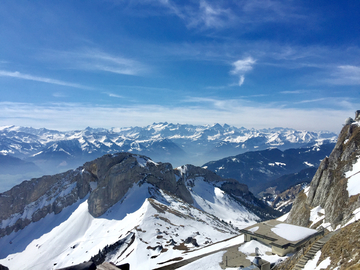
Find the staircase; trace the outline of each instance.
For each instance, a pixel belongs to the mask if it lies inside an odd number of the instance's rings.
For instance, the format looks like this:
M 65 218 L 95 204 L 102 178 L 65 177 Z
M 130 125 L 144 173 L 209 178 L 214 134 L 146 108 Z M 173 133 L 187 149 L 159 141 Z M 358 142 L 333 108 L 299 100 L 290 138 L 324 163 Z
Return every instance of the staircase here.
M 306 264 L 309 260 L 313 259 L 315 255 L 324 245 L 333 235 L 337 234 L 340 230 L 336 231 L 334 231 L 328 234 L 314 243 L 311 247 L 309 251 L 305 254 L 301 258 L 292 269 L 293 270 L 299 270 L 303 269 Z

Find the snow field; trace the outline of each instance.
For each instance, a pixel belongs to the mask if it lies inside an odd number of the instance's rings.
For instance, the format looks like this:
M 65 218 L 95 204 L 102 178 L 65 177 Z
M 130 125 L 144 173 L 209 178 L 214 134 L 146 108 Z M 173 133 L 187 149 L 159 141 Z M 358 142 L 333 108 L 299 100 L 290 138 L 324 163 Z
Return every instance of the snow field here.
M 204 181 L 202 177 L 198 177 L 191 180 L 193 185 L 190 190 L 192 196 L 195 202 L 195 206 L 204 211 L 214 215 L 223 220 L 227 222 L 231 222 L 235 226 L 241 229 L 251 225 L 259 221 L 259 218 L 254 214 L 249 211 L 243 206 L 228 195 L 219 188 L 215 187 L 211 184 Z M 187 182 L 188 187 L 190 182 Z

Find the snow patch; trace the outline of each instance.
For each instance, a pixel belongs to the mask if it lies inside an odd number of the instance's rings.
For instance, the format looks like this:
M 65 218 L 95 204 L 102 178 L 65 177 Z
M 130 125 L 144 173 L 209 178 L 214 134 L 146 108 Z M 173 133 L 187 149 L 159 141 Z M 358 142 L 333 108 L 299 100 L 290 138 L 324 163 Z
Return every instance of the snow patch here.
M 306 166 L 310 167 L 314 167 L 315 165 L 306 161 L 304 162 L 303 162 Z
M 276 219 L 277 220 L 283 222 L 286 220 L 290 212 L 288 213 L 287 213 L 284 215 Z
M 278 166 L 286 166 L 286 164 L 281 162 L 276 162 L 274 163 L 268 163 L 268 165 L 274 167 L 275 165 Z
M 317 266 L 316 266 L 321 255 L 321 250 L 319 250 L 315 255 L 315 257 L 311 260 L 308 261 L 304 267 L 303 270 L 318 270 L 325 269 L 329 266 L 331 262 L 330 257 L 329 257 L 324 260 Z
M 316 233 L 318 232 L 316 230 L 298 226 L 289 224 L 282 224 L 284 223 L 276 225 L 274 228 L 271 229 L 274 233 L 283 238 L 289 241 L 298 241 Z
M 180 172 L 182 176 L 186 174 L 187 170 L 187 166 L 185 165 L 175 168 L 179 171 L 180 171 Z
M 360 208 L 358 208 L 354 210 L 352 214 L 353 214 L 353 217 L 344 225 L 341 227 L 346 227 L 346 226 L 359 220 L 360 220 Z
M 360 193 L 360 158 L 358 158 L 358 159 L 354 165 L 353 166 L 352 170 L 346 172 L 345 177 L 348 178 L 347 189 L 349 196 L 351 196 L 356 195 Z
M 310 221 L 314 222 L 312 223 L 314 224 L 321 220 L 323 220 L 325 217 L 325 211 L 322 207 L 318 206 L 314 208 L 310 211 Z
M 249 229 L 249 231 L 253 233 L 257 231 L 259 228 L 259 226 L 255 226 L 255 227 Z

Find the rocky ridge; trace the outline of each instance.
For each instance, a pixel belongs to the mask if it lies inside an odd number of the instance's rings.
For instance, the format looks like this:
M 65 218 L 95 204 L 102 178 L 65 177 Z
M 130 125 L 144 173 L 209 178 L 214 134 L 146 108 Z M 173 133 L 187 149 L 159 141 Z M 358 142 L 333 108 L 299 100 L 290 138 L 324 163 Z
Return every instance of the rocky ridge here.
M 290 223 L 305 226 L 310 226 L 314 227 L 325 226 L 332 230 L 347 223 L 353 216 L 353 211 L 360 207 L 359 194 L 349 196 L 348 185 L 348 179 L 345 173 L 351 170 L 357 161 L 360 155 L 360 111 L 357 110 L 355 120 L 348 119 L 342 129 L 337 142 L 333 150 L 329 156 L 322 161 L 308 189 L 301 191 L 296 199 L 292 208 L 286 221 Z M 324 217 L 321 221 L 314 224 L 310 221 L 311 211 L 316 207 L 321 207 L 325 213 Z
M 360 230 L 359 216 L 360 210 L 360 180 L 359 176 L 360 170 L 360 111 L 356 111 L 355 115 L 355 119 L 349 118 L 345 122 L 337 142 L 333 150 L 329 156 L 322 161 L 310 185 L 300 192 L 296 198 L 292 208 L 287 217 L 286 222 L 318 229 L 324 229 L 325 236 L 313 244 L 309 244 L 290 258 L 279 264 L 274 268 L 275 270 L 300 269 L 319 269 L 340 270 L 359 269 L 360 264 L 359 260 L 360 248 L 358 237 Z
M 94 217 L 98 217 L 105 213 L 108 209 L 121 200 L 131 187 L 135 184 L 140 186 L 145 183 L 149 184 L 174 196 L 189 204 L 195 204 L 189 190 L 194 179 L 201 178 L 205 181 L 221 188 L 241 204 L 250 207 L 252 211 L 264 218 L 275 217 L 277 214 L 250 193 L 246 185 L 240 184 L 234 179 L 224 179 L 212 172 L 202 168 L 190 165 L 175 169 L 168 163 L 156 163 L 144 156 L 127 153 L 107 155 L 87 163 L 77 169 L 60 174 L 33 179 L 16 186 L 10 190 L 0 194 L 0 237 L 22 229 L 31 223 L 39 220 L 51 213 L 58 214 L 66 207 L 82 199 L 87 198 L 89 213 Z

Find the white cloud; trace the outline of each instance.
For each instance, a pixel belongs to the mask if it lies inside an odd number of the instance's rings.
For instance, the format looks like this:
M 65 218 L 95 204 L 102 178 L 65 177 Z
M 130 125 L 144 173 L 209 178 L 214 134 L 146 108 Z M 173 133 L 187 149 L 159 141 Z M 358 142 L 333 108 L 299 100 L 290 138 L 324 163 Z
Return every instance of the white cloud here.
M 130 75 L 138 75 L 141 71 L 143 69 L 142 65 L 138 62 L 134 60 L 118 56 L 113 56 L 109 54 L 102 52 L 93 50 L 86 53 L 78 55 L 79 59 L 78 63 L 82 68 L 86 69 L 90 69 L 110 72 L 119 74 Z
M 292 91 L 281 91 L 280 94 L 303 94 L 311 91 L 307 90 L 294 90 Z
M 201 1 L 200 4 L 200 15 L 198 23 L 203 23 L 204 26 L 208 28 L 218 28 L 223 27 L 225 26 L 227 21 L 231 18 L 231 13 L 229 9 L 224 9 L 220 7 L 218 7 L 212 6 L 205 1 Z
M 82 129 L 88 126 L 109 128 L 111 127 L 144 126 L 154 122 L 164 121 L 176 123 L 202 124 L 225 123 L 239 127 L 256 128 L 286 127 L 309 130 L 327 130 L 339 132 L 346 118 L 353 115 L 354 111 L 352 106 L 342 110 L 330 109 L 311 109 L 281 108 L 275 105 L 267 106 L 251 103 L 241 100 L 220 100 L 208 98 L 206 99 L 197 99 L 198 103 L 191 106 L 172 106 L 142 105 L 122 107 L 98 106 L 80 103 L 65 103 L 38 105 L 26 103 L 20 103 L 0 102 L 0 108 L 1 112 L 0 125 L 13 125 L 30 126 L 38 128 L 43 127 L 62 130 Z
M 54 94 L 53 92 L 53 97 L 60 98 L 69 97 L 65 94 L 60 92 L 55 92 Z
M 159 0 L 159 3 L 168 8 L 169 11 L 177 16 L 182 19 L 189 28 L 212 29 L 224 28 L 233 22 L 235 18 L 235 16 L 232 11 L 228 8 L 224 8 L 218 4 L 214 6 L 214 2 L 211 4 L 203 0 L 197 5 L 180 5 L 168 0 Z
M 243 59 L 238 60 L 233 63 L 232 64 L 234 68 L 231 70 L 231 74 L 240 76 L 239 77 L 239 80 L 238 85 L 241 86 L 244 82 L 245 78 L 244 74 L 249 71 L 253 69 L 253 65 L 257 62 L 252 57 L 248 57 Z
M 244 75 L 240 75 L 239 81 L 238 84 L 240 86 L 244 83 L 245 79 Z
M 109 97 L 122 98 L 123 98 L 123 96 L 111 93 L 106 93 Z
M 256 62 L 252 57 L 247 57 L 247 58 L 240 60 L 235 61 L 233 64 L 234 68 L 231 72 L 233 74 L 245 73 L 246 72 L 252 70 L 253 66 Z
M 46 83 L 59 85 L 77 88 L 86 89 L 92 89 L 92 88 L 78 84 L 63 81 L 44 77 L 40 77 L 27 74 L 24 74 L 17 71 L 14 72 L 10 71 L 0 70 L 0 76 L 6 77 L 10 77 L 18 79 L 28 80 L 41 82 Z
M 336 85 L 360 85 L 360 68 L 359 66 L 347 65 L 339 65 L 335 67 L 327 67 L 327 74 L 323 74 L 321 75 L 325 78 L 317 80 L 320 81 L 318 82 Z
M 348 65 L 341 65 L 343 66 L 338 66 L 338 69 L 336 73 L 335 72 L 335 76 L 337 76 L 337 79 L 336 79 L 339 84 L 353 85 L 357 85 L 360 84 L 360 67 L 356 66 Z
M 124 57 L 120 55 L 116 55 L 107 53 L 97 49 L 85 49 L 77 51 L 51 51 L 44 54 L 46 60 L 55 61 L 65 64 L 66 68 L 85 70 L 107 72 L 124 75 L 141 75 L 148 72 L 149 68 L 144 64 L 136 60 Z

